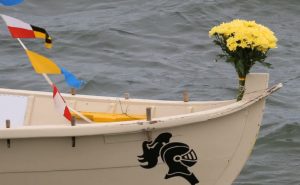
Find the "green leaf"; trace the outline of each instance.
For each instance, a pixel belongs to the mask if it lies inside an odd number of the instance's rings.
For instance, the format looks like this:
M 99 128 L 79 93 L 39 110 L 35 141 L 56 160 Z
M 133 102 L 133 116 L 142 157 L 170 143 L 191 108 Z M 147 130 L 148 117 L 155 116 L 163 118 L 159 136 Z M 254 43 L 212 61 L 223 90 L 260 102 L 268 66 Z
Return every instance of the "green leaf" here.
M 264 66 L 268 68 L 273 68 L 271 63 L 266 62 L 262 61 L 257 61 L 260 63 Z

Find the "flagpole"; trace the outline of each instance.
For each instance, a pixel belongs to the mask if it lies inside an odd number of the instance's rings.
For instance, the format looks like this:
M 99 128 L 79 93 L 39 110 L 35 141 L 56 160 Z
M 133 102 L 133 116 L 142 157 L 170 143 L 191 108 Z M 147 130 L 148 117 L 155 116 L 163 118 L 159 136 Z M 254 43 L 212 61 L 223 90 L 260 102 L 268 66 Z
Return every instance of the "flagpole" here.
M 81 118 L 89 123 L 92 123 L 92 121 L 88 118 L 79 112 L 68 106 L 69 109 L 76 114 Z M 53 84 L 53 83 L 47 74 L 43 73 L 42 74 L 43 76 L 50 86 L 54 85 Z M 25 51 L 28 50 L 27 48 L 22 41 L 18 38 L 17 39 Z
M 47 74 L 43 73 L 42 74 L 43 76 L 48 83 L 48 84 L 52 86 L 53 82 L 51 80 L 48 76 Z
M 25 50 L 29 50 L 27 48 L 22 41 L 18 38 L 17 39 L 23 48 Z

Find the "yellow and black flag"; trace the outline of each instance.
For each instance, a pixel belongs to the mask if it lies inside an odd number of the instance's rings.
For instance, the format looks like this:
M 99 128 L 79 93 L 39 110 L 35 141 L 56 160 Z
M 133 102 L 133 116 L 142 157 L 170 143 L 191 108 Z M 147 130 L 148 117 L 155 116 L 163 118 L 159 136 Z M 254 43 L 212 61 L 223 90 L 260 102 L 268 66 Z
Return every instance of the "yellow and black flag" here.
M 35 38 L 38 38 L 45 39 L 45 47 L 48 48 L 52 48 L 52 39 L 44 28 L 36 27 L 38 26 L 31 25 L 32 29 L 34 32 Z

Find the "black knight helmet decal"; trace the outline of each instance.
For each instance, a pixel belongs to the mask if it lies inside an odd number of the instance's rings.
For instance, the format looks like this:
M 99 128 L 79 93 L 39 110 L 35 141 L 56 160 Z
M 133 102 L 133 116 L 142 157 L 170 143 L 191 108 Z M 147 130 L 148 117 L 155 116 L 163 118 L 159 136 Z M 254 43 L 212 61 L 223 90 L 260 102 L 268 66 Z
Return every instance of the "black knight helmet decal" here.
M 165 179 L 168 179 L 173 177 L 180 176 L 187 180 L 192 185 L 199 183 L 198 179 L 197 179 L 193 173 L 187 169 L 197 163 L 197 156 L 193 149 L 190 149 L 188 145 L 183 143 L 177 142 L 170 142 L 170 138 L 172 137 L 172 133 L 162 133 L 153 141 L 143 141 L 143 155 L 138 156 L 138 161 L 142 163 L 148 163 L 140 166 L 147 169 L 154 168 L 157 164 L 159 155 L 161 156 L 162 161 L 168 165 L 169 169 L 168 173 L 166 174 Z

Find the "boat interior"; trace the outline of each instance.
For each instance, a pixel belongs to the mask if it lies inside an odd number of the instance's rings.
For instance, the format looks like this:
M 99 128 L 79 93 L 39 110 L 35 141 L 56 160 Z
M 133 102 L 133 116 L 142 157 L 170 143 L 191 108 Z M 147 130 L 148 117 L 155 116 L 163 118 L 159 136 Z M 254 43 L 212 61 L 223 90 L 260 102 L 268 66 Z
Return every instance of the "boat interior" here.
M 80 113 L 90 120 L 91 120 L 90 124 L 98 124 L 112 122 L 120 122 L 136 120 L 144 120 L 150 117 L 153 119 L 205 111 L 225 106 L 236 102 L 236 100 L 216 101 L 188 101 L 186 97 L 179 101 L 172 101 L 150 100 L 137 99 L 112 97 L 107 97 L 83 95 L 62 94 L 67 104 L 71 109 L 76 124 L 87 124 L 88 122 L 80 117 L 76 112 Z M 69 121 L 55 109 L 52 93 L 48 92 L 28 91 L 23 90 L 3 89 L 0 88 L 0 127 L 4 127 L 8 119 L 10 122 L 10 127 L 15 127 L 45 125 L 70 125 L 70 121 Z M 256 96 L 266 90 L 268 82 L 268 75 L 257 73 L 248 75 L 247 78 L 245 88 L 245 95 L 243 99 L 246 99 L 252 96 Z M 147 115 L 147 110 L 151 109 Z
M 146 110 L 150 108 L 152 119 L 163 117 L 196 112 L 221 107 L 235 102 L 235 100 L 221 101 L 192 102 L 186 101 L 169 101 L 151 100 L 133 99 L 110 97 L 105 97 L 81 95 L 62 94 L 67 103 L 68 106 L 84 115 L 94 123 L 103 123 L 120 121 L 141 120 L 146 119 Z M 7 120 L 10 120 L 12 127 L 36 125 L 61 125 L 70 124 L 70 122 L 57 112 L 54 106 L 52 93 L 20 90 L 4 89 L 0 89 L 0 113 L 1 111 L 0 120 L 2 124 Z M 76 118 L 76 123 L 87 123 L 72 111 L 72 115 Z

